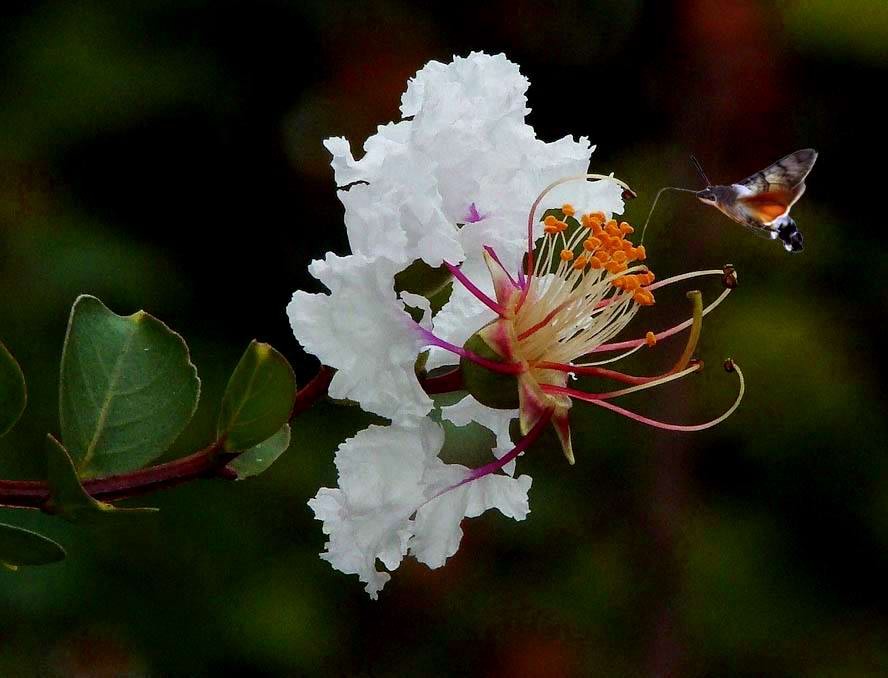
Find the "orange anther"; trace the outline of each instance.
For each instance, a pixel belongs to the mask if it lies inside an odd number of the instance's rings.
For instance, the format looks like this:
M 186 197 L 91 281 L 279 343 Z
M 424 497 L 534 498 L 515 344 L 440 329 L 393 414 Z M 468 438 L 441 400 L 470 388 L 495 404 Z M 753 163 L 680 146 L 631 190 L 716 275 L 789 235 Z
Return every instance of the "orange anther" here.
M 640 305 L 650 305 L 654 304 L 654 297 L 652 293 L 647 290 L 642 289 L 635 292 L 633 296 L 633 300 Z
M 560 254 L 561 260 L 566 262 L 570 261 L 574 258 L 574 254 L 572 250 L 568 249 L 563 249 Z
M 576 270 L 581 270 L 585 268 L 589 263 L 586 257 L 581 256 L 576 259 L 572 267 Z
M 646 251 L 644 246 L 642 245 L 638 245 L 637 249 L 638 255 L 638 259 L 641 260 L 645 260 L 646 258 Z
M 628 254 L 634 249 L 633 243 L 625 239 L 622 243 L 622 247 L 624 251 Z
M 575 209 L 570 203 L 566 203 L 562 205 L 561 209 L 565 216 L 575 216 Z
M 546 234 L 553 235 L 559 232 L 557 226 L 553 225 L 547 225 L 543 227 Z
M 617 250 L 612 256 L 614 262 L 621 264 L 627 262 L 627 257 L 625 252 L 621 250 Z
M 615 236 L 620 234 L 620 231 L 615 220 L 611 219 L 607 223 L 605 227 L 606 232 L 610 235 Z
M 593 251 L 601 247 L 602 243 L 599 239 L 594 237 L 590 237 L 584 241 L 583 246 L 587 251 Z
M 606 216 L 603 212 L 599 211 L 590 214 L 589 216 L 594 220 L 600 223 L 604 223 L 606 220 Z
M 594 257 L 593 257 L 589 260 L 589 264 L 591 268 L 596 269 L 600 269 L 602 268 L 604 264 L 598 259 Z
M 567 226 L 566 222 L 558 220 L 555 224 L 559 232 L 562 231 L 566 230 Z
M 545 226 L 554 226 L 558 220 L 557 219 L 556 217 L 552 215 L 547 215 L 549 216 L 546 216 L 543 222 Z
M 602 250 L 596 252 L 594 256 L 603 264 L 610 260 L 610 255 L 606 252 Z
M 626 263 L 620 263 L 613 261 L 608 262 L 606 266 L 607 269 L 610 273 L 615 274 L 621 273 L 627 269 Z
M 645 338 L 645 343 L 650 347 L 654 346 L 657 342 L 656 335 L 651 331 L 647 331 Z
M 608 244 L 610 248 L 615 249 L 621 249 L 623 240 L 619 236 L 611 235 L 608 240 Z
M 635 229 L 627 222 L 623 222 L 619 224 L 620 231 L 624 234 L 629 234 L 633 233 Z
M 640 282 L 638 276 L 632 275 L 627 275 L 620 279 L 624 281 L 624 289 L 631 291 L 640 288 Z

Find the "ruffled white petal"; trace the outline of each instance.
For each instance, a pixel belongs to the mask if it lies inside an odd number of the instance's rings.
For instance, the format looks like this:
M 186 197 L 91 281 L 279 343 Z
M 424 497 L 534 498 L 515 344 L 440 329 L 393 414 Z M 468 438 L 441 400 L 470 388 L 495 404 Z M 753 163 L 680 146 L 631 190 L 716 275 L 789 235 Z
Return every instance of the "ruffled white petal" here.
M 460 486 L 433 499 L 418 510 L 414 526 L 415 534 L 410 543 L 410 552 L 416 559 L 434 569 L 443 566 L 447 559 L 457 552 L 463 533 L 460 523 L 464 517 L 476 517 L 489 509 L 496 508 L 507 517 L 522 521 L 529 514 L 528 494 L 532 481 L 529 476 L 523 475 L 516 478 L 498 474 L 491 474 Z M 431 485 L 451 485 L 459 482 L 470 470 L 458 465 L 442 464 L 426 473 Z
M 309 503 L 317 519 L 324 521 L 323 530 L 330 538 L 321 557 L 346 574 L 357 574 L 373 599 L 391 576 L 376 569 L 377 558 L 390 570 L 396 569 L 407 552 L 408 542 L 413 533 L 413 514 L 426 498 L 426 486 L 424 479 L 428 465 L 435 458 L 443 443 L 443 431 L 429 420 L 420 420 L 413 426 L 372 426 L 343 443 L 336 452 L 335 462 L 339 475 L 339 487 L 335 489 L 322 488 Z
M 521 252 L 528 208 L 538 193 L 553 180 L 587 171 L 591 150 L 588 139 L 565 137 L 549 144 L 537 139 L 533 128 L 526 124 L 528 83 L 517 67 L 503 56 L 472 53 L 467 58 L 457 57 L 449 64 L 430 62 L 411 79 L 402 100 L 402 115 L 413 118 L 383 126 L 364 143 L 364 156 L 356 161 L 346 140 L 336 137 L 324 142 L 331 154 L 337 183 L 342 186 L 362 181 L 339 194 L 346 207 L 346 224 L 352 251 L 374 256 L 386 256 L 405 265 L 420 257 L 432 266 L 482 257 L 476 244 L 479 232 L 486 234 L 485 244 Z M 488 223 L 473 229 L 456 225 L 467 223 L 472 203 Z
M 415 362 L 423 344 L 414 323 L 393 291 L 393 277 L 398 265 L 385 259 L 370 259 L 362 255 L 340 257 L 331 253 L 322 261 L 314 261 L 309 271 L 330 290 L 330 294 L 312 294 L 296 291 L 287 309 L 294 334 L 306 350 L 318 357 L 321 362 L 337 369 L 329 390 L 331 397 L 357 401 L 366 410 L 396 421 L 411 417 L 423 416 L 431 410 L 432 402 L 422 389 L 415 375 Z
M 322 557 L 343 573 L 358 575 L 373 599 L 391 577 L 388 573 L 377 569 L 378 560 L 390 571 L 396 569 L 407 552 L 433 568 L 440 567 L 458 548 L 462 533 L 460 523 L 464 517 L 474 517 L 491 508 L 497 508 L 506 516 L 521 521 L 529 512 L 527 494 L 532 482 L 527 475 L 516 479 L 501 475 L 489 475 L 449 490 L 466 478 L 469 470 L 462 466 L 445 464 L 437 456 L 443 444 L 443 429 L 427 419 L 418 419 L 406 425 L 372 426 L 343 443 L 337 451 L 335 461 L 339 475 L 339 485 L 336 489 L 322 488 L 309 504 L 329 538 Z

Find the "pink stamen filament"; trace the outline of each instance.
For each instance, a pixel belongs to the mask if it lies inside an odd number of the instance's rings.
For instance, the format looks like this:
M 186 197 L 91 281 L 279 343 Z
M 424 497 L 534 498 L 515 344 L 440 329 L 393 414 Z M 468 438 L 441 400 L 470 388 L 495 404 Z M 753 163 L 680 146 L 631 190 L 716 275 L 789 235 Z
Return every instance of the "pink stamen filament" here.
M 530 447 L 539 437 L 553 415 L 554 408 L 548 408 L 527 434 L 517 444 L 514 448 L 502 457 L 481 467 L 471 470 L 463 480 L 441 490 L 424 503 L 426 503 L 446 493 L 463 485 L 495 472 L 502 468 Z
M 644 382 L 636 382 L 634 386 L 615 391 L 600 393 L 588 393 L 567 387 L 545 384 L 541 384 L 542 391 L 546 393 L 564 395 L 584 401 L 591 402 L 610 399 L 658 386 L 683 377 L 702 368 L 702 363 L 697 363 L 678 372 L 664 374 L 657 377 L 645 378 Z
M 478 355 L 473 352 L 436 337 L 432 332 L 422 327 L 417 325 L 416 328 L 425 341 L 426 345 L 438 347 L 456 354 L 492 371 L 500 373 L 513 375 L 522 373 L 526 371 L 526 366 L 522 363 L 510 363 L 493 361 Z
M 450 272 L 470 293 L 496 313 L 502 317 L 505 313 L 505 309 L 499 304 L 484 293 L 465 276 L 458 267 L 451 264 L 445 261 L 444 263 Z
M 518 335 L 517 339 L 521 341 L 532 335 L 539 330 L 548 325 L 551 320 L 566 306 L 568 302 L 564 302 L 551 311 L 540 321 L 527 330 Z
M 635 348 L 647 343 L 647 338 L 642 338 L 620 342 L 602 344 L 588 352 L 587 355 L 592 353 Z M 691 318 L 673 327 L 654 335 L 656 341 L 669 337 L 689 327 L 693 324 L 693 319 Z M 702 316 L 706 315 L 722 302 L 731 291 L 731 289 L 725 289 L 718 298 L 702 310 Z
M 650 376 L 646 377 L 630 375 L 616 371 L 592 366 L 575 365 L 566 363 L 557 363 L 544 361 L 534 364 L 534 368 L 555 370 L 573 373 L 580 375 L 607 378 L 631 384 L 643 384 L 661 378 L 665 375 Z
M 742 373 L 735 363 L 734 367 L 740 382 L 740 389 L 735 401 L 729 409 L 720 416 L 703 424 L 691 425 L 684 425 L 672 424 L 652 419 L 623 408 L 601 399 L 591 399 L 586 401 L 593 404 L 615 412 L 633 420 L 659 429 L 682 432 L 694 432 L 713 427 L 728 418 L 738 407 L 745 392 L 745 383 Z

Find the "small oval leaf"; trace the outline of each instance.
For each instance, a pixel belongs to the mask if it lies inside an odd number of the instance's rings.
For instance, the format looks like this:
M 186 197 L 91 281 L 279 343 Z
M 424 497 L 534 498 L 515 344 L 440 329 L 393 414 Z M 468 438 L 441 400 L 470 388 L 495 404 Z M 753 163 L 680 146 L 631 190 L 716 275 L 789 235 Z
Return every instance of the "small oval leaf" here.
M 296 383 L 292 369 L 286 359 L 270 345 L 253 340 L 244 353 L 230 378 L 223 398 L 218 427 L 219 437 L 225 436 L 225 450 L 230 451 L 248 450 L 275 435 L 288 420 L 295 399 Z
M 140 468 L 163 454 L 188 424 L 197 406 L 200 382 L 183 338 L 159 320 L 142 311 L 126 317 L 114 314 L 95 297 L 84 295 L 77 299 L 72 309 L 62 357 L 60 387 L 60 417 L 62 438 L 74 461 L 78 474 L 83 477 L 121 473 Z
M 65 550 L 56 542 L 30 530 L 6 524 L 0 522 L 0 563 L 11 569 L 16 569 L 20 566 L 49 564 L 60 561 L 66 556 Z
M 268 469 L 289 446 L 291 438 L 291 432 L 288 424 L 284 424 L 272 437 L 245 451 L 232 461 L 228 466 L 236 471 L 238 481 L 249 477 L 257 475 Z
M 50 491 L 50 498 L 43 507 L 44 511 L 72 522 L 96 522 L 111 516 L 123 515 L 127 518 L 133 514 L 141 514 L 157 512 L 156 508 L 119 508 L 107 503 L 96 500 L 86 492 L 79 479 L 71 457 L 65 447 L 50 434 L 47 434 L 46 446 L 47 458 L 47 481 Z
M 27 392 L 24 376 L 17 362 L 0 340 L 0 437 L 8 432 L 18 420 L 25 408 L 27 400 Z

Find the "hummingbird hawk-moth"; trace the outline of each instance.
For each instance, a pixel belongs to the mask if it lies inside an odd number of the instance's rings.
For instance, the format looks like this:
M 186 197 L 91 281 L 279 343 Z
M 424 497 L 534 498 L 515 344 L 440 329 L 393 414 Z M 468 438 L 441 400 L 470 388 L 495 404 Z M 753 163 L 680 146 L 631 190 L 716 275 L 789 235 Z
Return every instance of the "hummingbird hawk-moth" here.
M 805 191 L 805 179 L 813 167 L 818 155 L 814 149 L 802 149 L 788 155 L 766 168 L 737 183 L 729 185 L 710 185 L 694 194 L 704 203 L 714 206 L 730 218 L 746 227 L 759 236 L 770 239 L 779 238 L 787 251 L 797 253 L 803 249 L 803 238 L 795 222 L 789 215 L 789 211 Z

